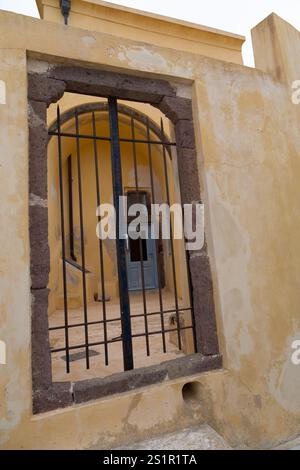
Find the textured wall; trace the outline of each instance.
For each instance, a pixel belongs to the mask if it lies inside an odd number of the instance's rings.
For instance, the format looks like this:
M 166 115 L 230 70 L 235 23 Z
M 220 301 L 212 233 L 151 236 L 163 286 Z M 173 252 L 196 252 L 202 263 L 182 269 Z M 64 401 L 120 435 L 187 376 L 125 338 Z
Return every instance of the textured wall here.
M 226 427 L 226 435 L 244 432 L 259 442 L 267 442 L 272 438 L 299 432 L 300 402 L 298 393 L 300 382 L 299 368 L 291 363 L 292 341 L 300 338 L 299 295 L 300 274 L 299 251 L 300 223 L 299 210 L 300 190 L 298 182 L 300 170 L 299 108 L 292 104 L 288 87 L 276 82 L 269 76 L 246 68 L 208 62 L 203 67 L 195 88 L 196 101 L 199 105 L 197 114 L 199 119 L 199 138 L 202 142 L 202 175 L 206 190 L 206 207 L 210 222 L 210 246 L 214 255 L 215 284 L 219 298 L 219 330 L 225 367 L 240 381 L 239 399 L 233 389 L 229 390 L 225 381 L 226 394 L 220 401 L 223 413 L 225 399 L 233 424 L 236 420 L 236 429 Z M 218 395 L 214 389 L 212 408 L 217 409 Z
M 282 19 L 277 15 L 272 13 L 252 30 L 252 37 L 255 60 L 256 67 L 263 71 L 271 74 L 278 80 L 287 82 L 290 86 L 294 80 L 300 80 L 300 63 L 298 58 L 300 53 L 300 32 L 291 25 Z M 262 49 L 261 44 L 265 44 Z
M 117 33 L 120 38 L 132 39 L 143 42 L 164 47 L 170 47 L 182 51 L 200 54 L 234 63 L 242 64 L 242 45 L 245 40 L 243 36 L 238 35 L 203 26 L 197 25 L 147 12 L 143 12 L 120 5 L 107 3 L 100 0 L 73 0 L 68 22 L 69 25 L 91 31 L 96 31 L 109 34 L 115 34 L 117 25 Z M 37 0 L 41 17 L 45 20 L 63 24 L 64 20 L 59 7 L 59 3 L 55 0 Z

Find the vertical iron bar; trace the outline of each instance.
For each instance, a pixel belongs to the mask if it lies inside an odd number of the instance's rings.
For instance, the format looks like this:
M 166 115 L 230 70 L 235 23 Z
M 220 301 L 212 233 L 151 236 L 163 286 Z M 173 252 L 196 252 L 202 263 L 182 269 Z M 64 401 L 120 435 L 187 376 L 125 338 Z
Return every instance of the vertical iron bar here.
M 157 240 L 155 240 L 156 256 L 157 260 L 156 265 L 157 269 L 158 281 L 159 294 L 160 314 L 162 332 L 163 352 L 166 353 L 166 347 L 165 328 L 164 321 L 163 304 L 161 282 L 161 275 L 159 266 L 160 260 Z M 155 204 L 155 194 L 154 183 L 153 172 L 152 157 L 152 153 L 150 139 L 150 131 L 149 120 L 147 117 L 147 130 L 148 150 L 149 168 L 150 172 L 151 192 L 151 198 L 152 204 Z
M 72 175 L 72 155 L 69 155 L 68 160 L 67 158 L 68 168 L 68 186 L 69 208 L 69 216 L 70 248 L 70 258 L 75 261 L 76 261 L 75 253 L 74 248 L 74 230 L 73 209 L 73 193 L 72 184 L 73 180 Z
M 177 323 L 178 343 L 178 347 L 180 351 L 182 348 L 181 344 L 180 323 L 179 311 L 178 302 L 178 295 L 177 290 L 176 273 L 174 253 L 173 238 L 172 222 L 170 217 L 170 238 L 171 252 L 172 264 L 173 280 L 175 300 L 176 319 Z M 167 203 L 170 208 L 170 198 L 169 187 L 167 167 L 165 141 L 164 128 L 163 124 L 163 120 L 161 118 L 161 131 L 162 137 L 163 153 L 164 169 L 166 189 L 167 199 Z
M 116 243 L 117 253 L 118 275 L 120 303 L 121 313 L 122 335 L 124 370 L 131 370 L 134 366 L 133 360 L 132 339 L 130 311 L 126 262 L 125 240 L 119 238 L 119 208 L 120 210 L 119 197 L 123 195 L 121 158 L 119 136 L 118 118 L 117 99 L 113 97 L 108 97 L 109 112 L 111 143 L 111 159 L 113 184 L 114 202 L 115 210 L 117 215 L 116 219 Z
M 78 112 L 77 107 L 75 110 L 76 138 L 77 159 L 78 181 L 79 205 L 80 227 L 81 249 L 82 278 L 83 296 L 84 318 L 85 341 L 86 359 L 86 366 L 88 370 L 90 365 L 89 358 L 89 354 L 88 321 L 87 304 L 86 285 L 86 277 L 85 258 L 84 235 L 83 209 L 82 192 L 81 172 L 80 151 L 79 125 Z
M 107 341 L 108 337 L 107 326 L 106 306 L 105 289 L 104 267 L 103 258 L 103 243 L 101 238 L 99 238 L 99 249 L 100 265 L 101 283 L 102 299 L 103 317 L 104 339 L 105 361 L 106 367 L 108 364 L 108 345 Z M 96 181 L 97 205 L 98 208 L 100 205 L 100 186 L 99 179 L 98 156 L 96 134 L 96 127 L 95 114 L 93 111 L 92 116 L 93 133 L 94 151 L 95 169 Z M 100 218 L 98 215 L 98 222 L 100 222 Z
M 148 326 L 147 311 L 147 307 L 145 289 L 144 265 L 143 256 L 143 251 L 142 240 L 140 236 L 139 238 L 140 263 L 141 271 L 142 288 L 143 304 L 144 316 L 145 334 L 146 346 L 147 356 L 150 356 L 149 335 Z M 134 120 L 135 119 L 131 118 L 131 133 L 133 149 L 133 161 L 134 165 L 135 185 L 136 192 L 137 196 L 138 201 L 139 189 L 138 180 L 137 161 L 136 148 L 135 137 Z
M 60 113 L 60 109 L 58 105 L 57 110 L 57 119 L 58 145 L 59 167 L 59 179 L 60 193 L 61 225 L 62 251 L 63 280 L 64 304 L 64 327 L 65 337 L 66 359 L 66 370 L 68 374 L 70 371 L 69 344 L 68 306 L 67 291 L 66 266 L 65 239 L 64 216 L 64 204 L 63 181 L 62 152 L 61 139 Z

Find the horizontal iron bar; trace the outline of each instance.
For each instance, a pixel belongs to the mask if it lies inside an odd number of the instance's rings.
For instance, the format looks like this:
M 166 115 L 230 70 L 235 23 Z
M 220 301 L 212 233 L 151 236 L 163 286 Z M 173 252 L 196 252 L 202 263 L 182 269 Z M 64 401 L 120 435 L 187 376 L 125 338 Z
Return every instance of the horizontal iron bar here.
M 114 343 L 122 341 L 122 337 L 118 337 L 118 338 L 110 340 L 104 341 L 78 345 L 74 346 L 69 346 L 69 350 L 80 349 L 103 345 L 107 343 Z M 51 349 L 51 353 L 63 352 L 67 349 L 65 348 L 58 348 L 54 349 Z M 172 332 L 176 332 L 178 331 L 177 327 L 176 329 L 165 329 L 164 332 L 167 333 Z M 145 336 L 145 332 L 140 334 L 134 334 L 133 333 L 132 338 Z M 148 335 L 154 335 L 161 334 L 161 329 L 160 331 L 150 332 L 149 331 Z M 186 326 L 188 327 L 184 327 L 180 328 L 180 331 L 189 329 L 193 329 L 193 326 Z
M 77 269 L 82 272 L 89 273 L 90 273 L 90 271 L 86 269 L 82 269 L 84 268 L 79 264 L 71 259 L 67 258 L 65 260 L 66 263 L 71 265 Z
M 95 325 L 99 324 L 110 323 L 118 321 L 122 321 L 121 320 L 120 316 L 119 318 L 116 318 L 104 320 L 100 320 L 88 322 L 88 325 Z M 86 324 L 84 323 L 78 323 L 74 324 L 70 324 L 69 323 L 68 328 L 73 328 L 82 327 Z M 57 326 L 55 327 L 49 327 L 49 331 L 53 331 L 62 329 L 65 327 L 63 326 Z
M 169 313 L 176 312 L 175 307 L 174 309 L 159 311 L 147 313 L 147 315 L 157 315 L 162 313 L 165 314 Z M 185 311 L 189 311 L 193 309 L 193 307 L 188 307 L 184 308 L 179 308 L 180 313 L 181 312 Z M 136 315 L 132 315 L 133 319 L 135 317 L 145 316 L 142 314 L 138 314 Z
M 104 345 L 104 344 L 120 342 L 122 341 L 122 337 L 118 337 L 118 338 L 110 340 L 98 342 L 91 343 L 87 344 L 85 343 L 80 345 L 70 346 L 69 345 L 69 350 L 82 349 L 88 347 L 88 348 L 96 346 Z M 49 352 L 54 353 L 61 352 L 65 351 L 65 348 L 58 348 L 54 349 L 50 349 L 52 350 Z
M 79 138 L 88 139 L 94 140 L 94 139 L 98 140 L 107 141 L 111 141 L 111 138 L 106 136 L 97 136 L 82 134 L 76 134 L 64 132 L 61 132 L 61 137 Z M 58 136 L 58 133 L 55 131 L 48 131 L 48 135 L 53 136 Z
M 134 143 L 149 144 L 164 145 L 165 147 L 172 146 L 176 146 L 176 142 L 165 142 L 154 140 L 135 139 L 135 140 L 127 138 L 119 138 L 120 143 L 121 142 L 127 142 L 131 143 L 136 142 Z M 61 132 L 60 135 L 61 137 L 78 138 L 96 140 L 107 141 L 111 141 L 110 137 L 101 136 L 97 136 L 82 134 L 76 134 Z M 55 131 L 49 131 L 48 134 L 52 136 L 58 136 L 58 133 Z
M 115 318 L 111 319 L 94 321 L 88 322 L 88 325 L 94 325 L 108 323 L 119 321 L 121 321 L 121 320 L 120 316 L 119 318 Z M 162 311 L 156 312 L 151 312 L 147 313 L 147 316 L 164 314 L 176 312 L 176 311 L 177 310 L 173 309 L 160 312 Z M 85 323 L 78 323 L 76 324 L 70 324 L 69 323 L 68 328 L 72 328 L 81 327 L 85 325 Z M 49 327 L 49 331 L 53 331 L 63 329 L 66 327 L 64 326 L 57 326 L 55 327 Z M 179 312 L 187 311 L 191 311 L 193 310 L 192 306 L 187 308 L 179 309 Z M 131 318 L 135 318 L 144 317 L 144 314 L 138 314 L 134 315 L 131 315 Z
M 164 329 L 163 332 L 165 333 L 174 332 L 178 332 L 178 328 L 174 328 L 176 329 Z M 161 334 L 162 332 L 162 330 L 157 330 L 159 331 L 149 332 L 148 335 L 154 335 Z M 192 324 L 191 326 L 180 327 L 179 330 L 180 331 L 189 329 L 193 329 L 193 328 Z M 137 334 L 133 334 L 132 337 L 141 337 L 145 336 L 145 333 L 139 333 Z

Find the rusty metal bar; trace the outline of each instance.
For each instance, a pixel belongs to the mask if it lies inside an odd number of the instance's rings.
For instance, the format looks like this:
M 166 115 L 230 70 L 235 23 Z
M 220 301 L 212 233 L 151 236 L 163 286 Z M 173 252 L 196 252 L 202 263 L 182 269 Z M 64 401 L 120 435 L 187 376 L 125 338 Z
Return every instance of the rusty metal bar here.
M 58 136 L 58 147 L 59 169 L 59 176 L 60 198 L 61 224 L 62 251 L 63 282 L 64 302 L 64 326 L 65 340 L 66 362 L 66 370 L 68 374 L 70 371 L 69 348 L 68 314 L 68 301 L 67 290 L 66 267 L 66 260 L 65 239 L 64 202 L 63 179 L 62 152 L 61 136 L 60 115 L 60 109 L 58 105 L 57 110 Z
M 82 277 L 83 299 L 84 321 L 84 328 L 86 347 L 86 366 L 88 370 L 90 366 L 89 355 L 88 339 L 89 335 L 88 328 L 88 317 L 87 304 L 86 281 L 85 254 L 84 237 L 84 225 L 83 206 L 82 193 L 81 170 L 80 145 L 79 130 L 79 122 L 77 109 L 75 110 L 75 114 L 76 136 L 77 134 L 76 143 L 77 162 L 78 182 L 79 210 L 80 224 L 81 255 L 82 271 Z
M 132 337 L 130 313 L 130 306 L 128 290 L 128 284 L 126 263 L 125 240 L 120 239 L 119 226 L 119 217 L 117 217 L 116 230 L 116 243 L 117 253 L 118 275 L 120 303 L 122 324 L 123 350 L 123 354 L 124 370 L 130 370 L 134 368 L 132 342 Z M 120 208 L 119 197 L 123 195 L 122 174 L 120 146 L 118 119 L 117 99 L 113 97 L 108 98 L 109 110 L 109 114 L 111 138 L 111 159 L 113 183 L 114 203 L 116 214 L 119 214 Z
M 158 290 L 160 310 L 160 318 L 161 320 L 162 334 L 163 352 L 166 353 L 166 341 L 164 329 L 164 312 L 163 307 L 162 288 L 162 284 L 160 268 L 159 264 L 160 262 L 160 257 L 157 240 L 155 244 L 156 250 L 156 258 L 157 262 L 156 262 L 158 281 Z M 152 204 L 155 204 L 155 194 L 154 183 L 153 172 L 152 153 L 150 135 L 150 129 L 149 120 L 147 117 L 147 131 L 148 149 L 149 171 L 150 172 L 151 196 Z
M 99 238 L 99 257 L 100 267 L 101 283 L 102 301 L 103 319 L 104 335 L 105 365 L 108 365 L 108 347 L 107 340 L 108 336 L 107 327 L 106 304 L 105 282 L 104 271 L 104 264 L 103 260 L 104 256 L 103 251 L 103 243 L 101 238 Z M 92 116 L 92 122 L 94 141 L 94 153 L 95 169 L 96 183 L 97 203 L 97 207 L 101 206 L 100 205 L 100 187 L 99 176 L 98 159 L 98 155 L 96 135 L 97 134 L 96 129 L 95 113 L 93 111 Z M 98 222 L 100 222 L 100 218 L 98 215 Z
M 148 331 L 147 307 L 145 288 L 144 266 L 143 257 L 143 249 L 141 235 L 139 238 L 140 263 L 141 272 L 142 290 L 143 301 L 144 319 L 145 332 L 146 348 L 147 356 L 150 356 L 150 349 Z M 135 119 L 131 118 L 131 132 L 132 140 L 133 160 L 134 170 L 135 186 L 137 198 L 138 201 L 139 191 L 138 177 L 137 162 L 136 148 L 135 137 L 134 120 Z
M 177 323 L 178 343 L 178 347 L 180 351 L 182 349 L 180 329 L 180 319 L 179 315 L 178 296 L 177 288 L 176 273 L 175 259 L 174 252 L 173 235 L 172 222 L 170 218 L 170 236 L 171 254 L 172 264 L 173 282 L 175 302 L 176 318 Z M 167 165 L 166 153 L 166 149 L 163 140 L 163 146 L 162 144 L 163 152 L 163 158 L 164 170 L 166 190 L 167 203 L 170 208 L 170 196 L 168 176 Z M 161 132 L 164 140 L 164 128 L 163 121 L 161 118 Z

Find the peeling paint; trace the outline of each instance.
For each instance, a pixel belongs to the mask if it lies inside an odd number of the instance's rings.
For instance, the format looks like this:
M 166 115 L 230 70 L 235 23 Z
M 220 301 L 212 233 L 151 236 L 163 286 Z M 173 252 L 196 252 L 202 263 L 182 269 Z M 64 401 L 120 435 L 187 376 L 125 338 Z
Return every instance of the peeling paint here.
M 120 46 L 117 56 L 119 61 L 129 63 L 131 67 L 138 67 L 138 65 L 141 61 L 145 64 L 147 64 L 147 69 L 150 71 L 154 71 L 159 70 L 167 67 L 167 63 L 165 59 L 158 53 L 151 50 L 144 46 L 137 47 L 132 47 L 128 48 L 124 46 Z
M 95 37 L 91 35 L 86 35 L 82 37 L 81 40 L 84 44 L 84 45 L 88 47 L 95 43 L 96 41 Z

